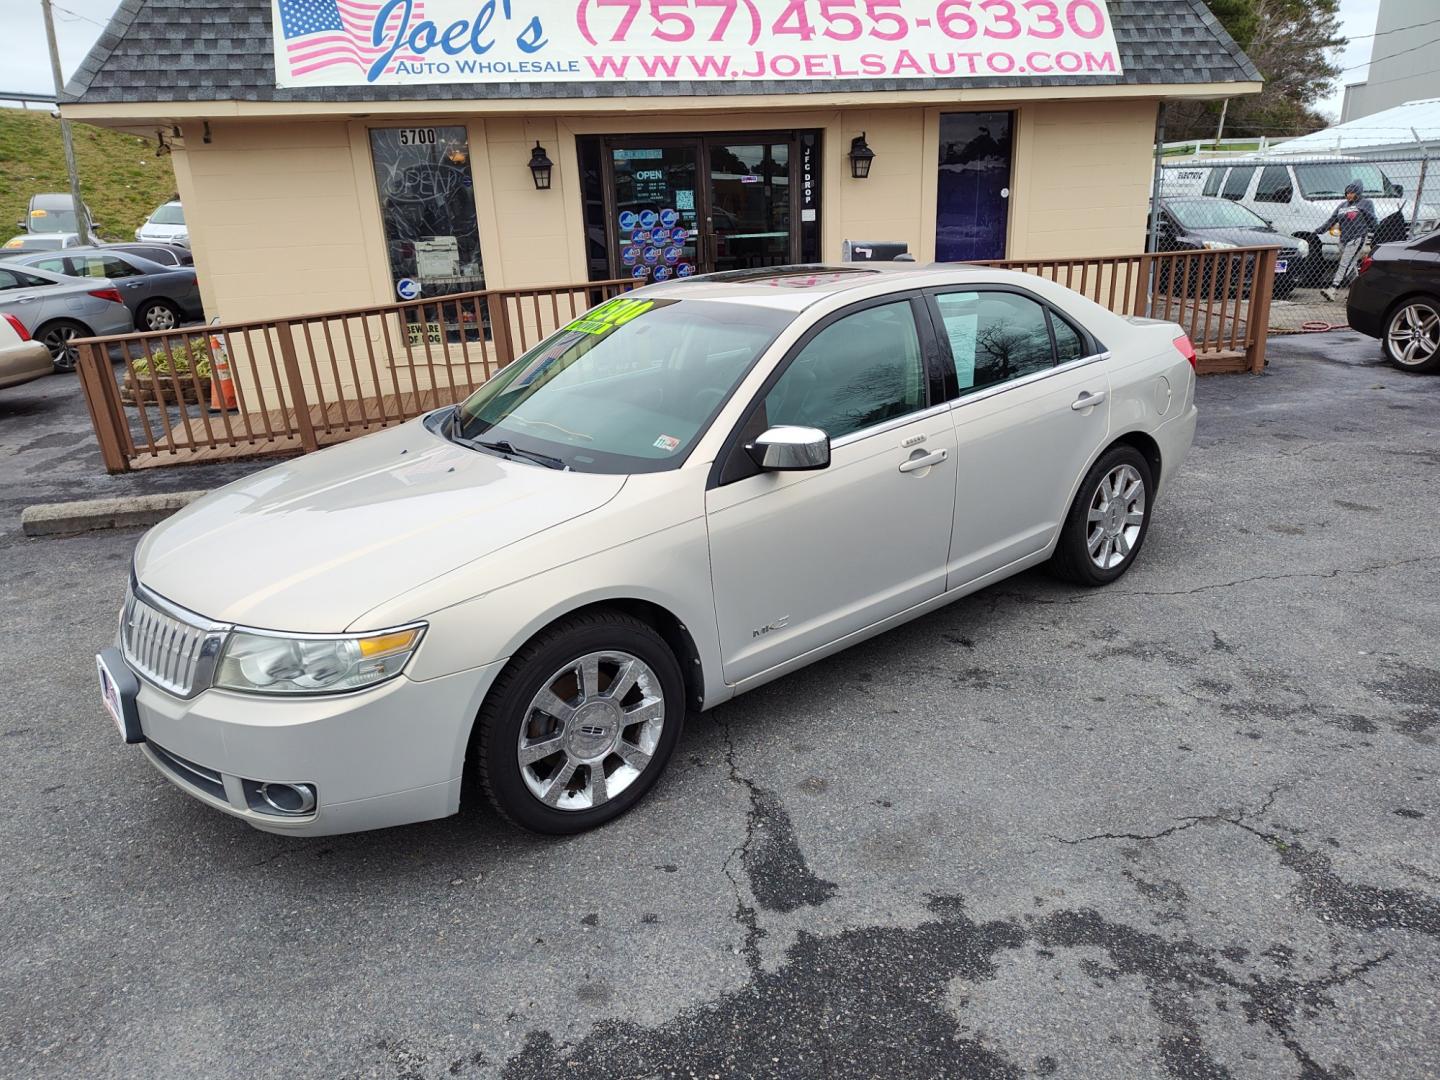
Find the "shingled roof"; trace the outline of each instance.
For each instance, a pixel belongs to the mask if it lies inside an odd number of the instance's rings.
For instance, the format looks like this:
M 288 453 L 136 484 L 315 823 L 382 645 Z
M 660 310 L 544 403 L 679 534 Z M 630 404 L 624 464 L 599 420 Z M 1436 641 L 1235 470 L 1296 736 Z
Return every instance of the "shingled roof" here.
M 582 98 L 929 90 L 972 87 L 1108 85 L 1173 85 L 1260 81 L 1260 74 L 1200 0 L 1108 0 L 1123 69 L 1120 76 L 1059 76 L 1019 79 L 1001 77 L 888 80 L 794 80 L 749 82 L 453 83 L 413 86 L 275 87 L 270 0 L 124 0 L 67 86 L 61 103 L 253 101 L 258 102 L 363 102 L 397 100 L 457 100 L 499 98 Z

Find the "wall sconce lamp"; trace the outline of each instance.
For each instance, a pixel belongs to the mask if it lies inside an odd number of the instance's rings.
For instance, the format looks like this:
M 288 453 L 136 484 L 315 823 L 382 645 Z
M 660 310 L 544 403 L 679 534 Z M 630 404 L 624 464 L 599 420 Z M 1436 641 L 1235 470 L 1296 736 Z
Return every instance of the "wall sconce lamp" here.
M 849 156 L 853 179 L 863 179 L 868 177 L 875 154 L 866 142 L 864 131 L 852 140 Z
M 532 173 L 536 190 L 549 190 L 551 186 L 553 163 L 548 157 L 544 149 L 538 140 L 532 152 L 529 167 Z

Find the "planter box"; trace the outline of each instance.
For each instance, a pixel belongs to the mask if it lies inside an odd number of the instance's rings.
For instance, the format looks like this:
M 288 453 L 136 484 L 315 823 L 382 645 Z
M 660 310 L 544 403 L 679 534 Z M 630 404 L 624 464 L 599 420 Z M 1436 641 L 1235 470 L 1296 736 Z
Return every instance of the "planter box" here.
M 121 399 L 126 405 L 136 406 L 153 402 L 157 400 L 156 385 L 158 381 L 160 404 L 175 404 L 180 403 L 208 405 L 210 400 L 210 379 L 204 376 L 198 380 L 199 388 L 197 393 L 196 379 L 191 375 L 174 377 L 161 375 L 154 382 L 148 378 L 134 381 L 127 375 L 120 389 Z

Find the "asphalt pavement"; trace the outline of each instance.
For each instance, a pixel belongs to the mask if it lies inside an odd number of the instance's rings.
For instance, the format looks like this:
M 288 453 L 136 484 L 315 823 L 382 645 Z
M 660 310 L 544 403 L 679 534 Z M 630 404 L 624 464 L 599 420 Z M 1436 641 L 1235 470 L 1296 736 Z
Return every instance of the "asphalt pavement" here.
M 177 792 L 116 737 L 96 698 L 92 653 L 110 637 L 136 532 L 36 540 L 0 535 L 0 603 L 4 610 L 0 718 L 0 1072 L 19 1077 L 775 1077 L 1416 1078 L 1440 1076 L 1440 648 L 1440 381 L 1386 369 L 1369 340 L 1339 333 L 1275 342 L 1268 374 L 1203 380 L 1198 441 L 1178 481 L 1162 496 L 1138 566 L 1112 588 L 1086 592 L 1029 572 L 691 720 L 669 774 L 632 814 L 593 834 L 556 841 L 515 833 L 482 809 L 445 821 L 349 837 L 297 840 L 259 834 Z

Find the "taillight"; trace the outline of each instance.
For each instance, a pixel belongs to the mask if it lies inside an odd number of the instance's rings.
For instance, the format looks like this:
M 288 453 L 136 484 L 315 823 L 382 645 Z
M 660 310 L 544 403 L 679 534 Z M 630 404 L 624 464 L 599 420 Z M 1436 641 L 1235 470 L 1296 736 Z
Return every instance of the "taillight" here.
M 1173 339 L 1173 344 L 1189 363 L 1193 370 L 1197 368 L 1197 354 L 1187 334 L 1182 334 Z
M 3 317 L 14 330 L 22 342 L 30 339 L 29 333 L 25 326 L 14 316 L 6 313 Z
M 116 288 L 103 288 L 101 289 L 89 290 L 89 295 L 111 302 L 123 304 L 123 298 Z
M 1367 255 L 1361 259 L 1357 269 L 1357 274 L 1364 274 L 1373 264 L 1373 258 Z

